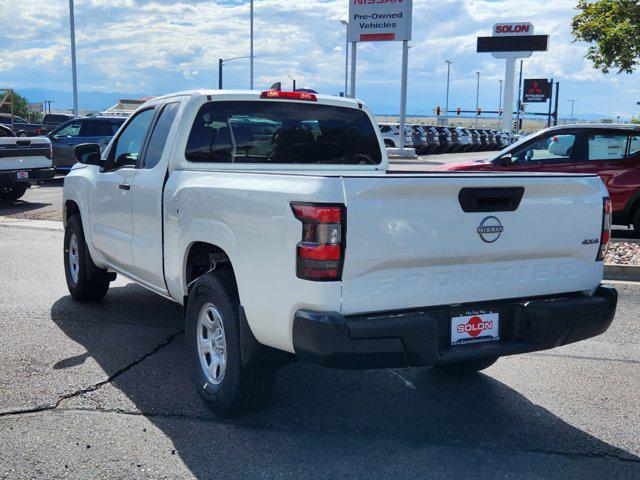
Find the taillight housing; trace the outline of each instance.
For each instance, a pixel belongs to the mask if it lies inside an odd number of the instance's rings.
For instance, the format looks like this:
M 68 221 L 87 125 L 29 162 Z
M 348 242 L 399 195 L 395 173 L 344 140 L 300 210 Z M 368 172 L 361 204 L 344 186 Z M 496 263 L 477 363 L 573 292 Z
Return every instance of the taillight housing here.
M 600 244 L 596 261 L 604 261 L 607 251 L 609 242 L 611 237 L 612 219 L 612 209 L 613 211 L 612 201 L 606 196 L 603 200 L 603 211 L 602 228 L 601 235 Z
M 302 222 L 302 237 L 296 248 L 296 274 L 298 278 L 314 281 L 341 281 L 346 241 L 346 207 L 341 204 L 328 204 L 292 202 L 291 207 L 295 217 Z

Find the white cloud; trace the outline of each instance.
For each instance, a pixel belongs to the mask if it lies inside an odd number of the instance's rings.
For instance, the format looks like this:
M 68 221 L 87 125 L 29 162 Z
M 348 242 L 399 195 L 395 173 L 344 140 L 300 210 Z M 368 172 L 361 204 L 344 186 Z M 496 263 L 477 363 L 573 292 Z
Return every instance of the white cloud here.
M 79 82 L 81 90 L 92 91 L 158 94 L 191 88 L 214 87 L 217 82 L 217 59 L 248 55 L 248 2 L 244 0 L 151 0 L 76 0 L 76 12 Z M 475 53 L 475 38 L 479 35 L 488 35 L 494 22 L 525 20 L 534 22 L 537 32 L 551 34 L 550 51 L 525 60 L 525 75 L 553 77 L 561 82 L 564 98 L 585 98 L 579 105 L 582 110 L 606 112 L 610 109 L 632 113 L 635 105 L 637 75 L 604 75 L 597 72 L 583 58 L 587 46 L 572 43 L 570 24 L 575 1 L 527 2 L 525 16 L 522 0 L 442 0 L 438 2 L 415 0 L 412 48 L 410 52 L 410 112 L 429 111 L 444 100 L 445 59 L 452 58 L 452 103 L 467 108 L 475 103 L 475 70 L 481 70 L 482 101 L 497 104 L 498 82 L 504 75 L 504 65 L 490 56 Z M 347 0 L 310 0 L 304 3 L 285 0 L 255 0 L 256 26 L 256 85 L 260 88 L 291 75 L 302 83 L 331 94 L 343 90 L 345 28 L 338 22 L 347 15 Z M 4 83 L 16 87 L 69 88 L 69 22 L 67 1 L 31 0 L 13 8 L 14 0 L 0 0 L 0 65 Z M 358 51 L 358 95 L 379 110 L 394 113 L 399 103 L 400 43 L 360 44 Z M 225 65 L 225 86 L 241 88 L 248 87 L 248 60 L 236 60 Z

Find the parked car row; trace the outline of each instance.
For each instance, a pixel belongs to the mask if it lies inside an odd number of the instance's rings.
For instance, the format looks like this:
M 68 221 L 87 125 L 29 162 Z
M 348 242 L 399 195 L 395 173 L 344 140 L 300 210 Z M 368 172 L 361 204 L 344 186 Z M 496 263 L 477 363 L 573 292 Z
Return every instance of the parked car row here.
M 613 207 L 613 222 L 619 225 L 632 225 L 635 231 L 640 233 L 640 127 L 632 125 L 587 124 L 589 125 L 566 125 L 549 128 L 523 139 L 489 159 L 446 164 L 432 169 L 437 170 L 457 171 L 526 172 L 554 172 L 571 174 L 582 173 L 599 175 L 609 192 Z
M 510 133 L 484 129 L 471 129 L 456 127 L 435 126 L 415 124 L 407 124 L 404 130 L 404 145 L 415 149 L 418 154 L 456 152 L 500 150 L 512 144 L 517 140 L 517 136 Z M 385 145 L 389 148 L 398 148 L 400 144 L 400 127 L 398 123 L 380 123 L 379 127 L 383 137 Z

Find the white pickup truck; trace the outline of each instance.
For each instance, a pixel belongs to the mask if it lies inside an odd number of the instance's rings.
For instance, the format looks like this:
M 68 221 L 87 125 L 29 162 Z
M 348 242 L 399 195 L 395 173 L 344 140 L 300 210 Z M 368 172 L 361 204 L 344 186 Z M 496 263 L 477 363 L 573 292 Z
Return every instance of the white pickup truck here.
M 69 291 L 79 301 L 96 301 L 104 297 L 117 272 L 156 293 L 184 305 L 186 339 L 191 370 L 198 392 L 217 413 L 235 412 L 264 401 L 270 391 L 277 367 L 297 358 L 339 368 L 369 368 L 433 366 L 451 371 L 470 372 L 485 368 L 502 356 L 551 348 L 598 335 L 611 324 L 618 299 L 615 289 L 601 285 L 604 253 L 609 240 L 610 204 L 603 183 L 593 175 L 390 172 L 383 141 L 370 110 L 356 100 L 294 92 L 199 91 L 163 96 L 145 104 L 122 126 L 102 155 L 98 144 L 76 146 L 77 163 L 64 182 L 64 264 Z
M 8 127 L 0 125 L 0 201 L 14 201 L 22 197 L 32 183 L 53 178 L 56 172 L 52 167 L 52 148 L 49 139 L 45 137 L 16 137 Z

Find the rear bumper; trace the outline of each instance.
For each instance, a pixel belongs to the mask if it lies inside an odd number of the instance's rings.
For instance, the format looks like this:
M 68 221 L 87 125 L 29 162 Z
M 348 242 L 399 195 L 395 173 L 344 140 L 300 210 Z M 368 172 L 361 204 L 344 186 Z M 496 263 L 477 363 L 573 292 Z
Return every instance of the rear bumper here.
M 54 178 L 55 174 L 55 168 L 38 168 L 36 169 L 3 170 L 0 170 L 0 185 L 10 185 L 20 183 L 31 183 Z M 28 172 L 28 179 L 18 179 L 18 172 L 24 172 Z
M 613 319 L 617 303 L 617 290 L 601 285 L 594 296 L 571 295 L 548 298 L 512 300 L 452 307 L 446 306 L 396 312 L 377 313 L 344 317 L 340 313 L 300 310 L 296 313 L 293 326 L 293 343 L 296 354 L 299 358 L 334 368 L 385 368 L 435 365 L 543 350 L 575 342 L 601 334 L 607 330 Z M 489 310 L 500 313 L 500 341 L 456 346 L 450 346 L 450 318 L 475 309 Z

